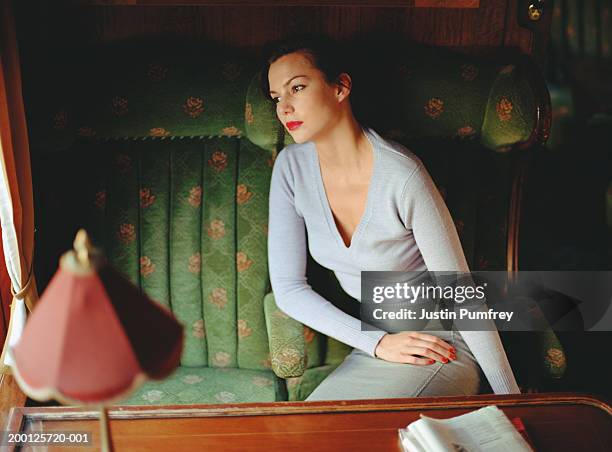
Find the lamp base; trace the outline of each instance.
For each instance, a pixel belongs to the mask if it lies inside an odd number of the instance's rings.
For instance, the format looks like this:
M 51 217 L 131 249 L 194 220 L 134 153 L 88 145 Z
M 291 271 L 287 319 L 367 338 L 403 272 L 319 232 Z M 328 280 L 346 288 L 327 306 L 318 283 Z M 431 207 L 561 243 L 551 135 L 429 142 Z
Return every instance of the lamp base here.
M 100 407 L 100 440 L 101 448 L 102 452 L 112 452 L 115 450 L 113 448 L 109 421 L 106 406 L 102 405 Z

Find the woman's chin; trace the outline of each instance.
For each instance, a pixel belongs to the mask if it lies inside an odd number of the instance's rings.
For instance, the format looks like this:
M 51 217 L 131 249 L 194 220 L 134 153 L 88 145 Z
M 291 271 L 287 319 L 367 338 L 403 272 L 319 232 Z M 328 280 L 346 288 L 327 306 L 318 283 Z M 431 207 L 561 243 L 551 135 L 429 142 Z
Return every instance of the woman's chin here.
M 289 133 L 293 140 L 296 144 L 300 144 L 309 141 L 309 137 L 308 134 L 301 132 L 298 130 Z

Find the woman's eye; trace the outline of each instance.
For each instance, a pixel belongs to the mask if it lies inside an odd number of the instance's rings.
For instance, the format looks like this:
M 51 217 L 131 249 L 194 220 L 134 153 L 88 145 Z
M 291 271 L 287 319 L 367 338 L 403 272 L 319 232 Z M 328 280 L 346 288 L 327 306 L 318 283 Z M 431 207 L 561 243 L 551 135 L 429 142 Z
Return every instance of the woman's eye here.
M 272 97 L 272 101 L 276 104 L 278 104 L 280 101 L 280 97 Z
M 295 92 L 303 90 L 305 87 L 305 85 L 296 85 L 292 87 L 292 90 Z

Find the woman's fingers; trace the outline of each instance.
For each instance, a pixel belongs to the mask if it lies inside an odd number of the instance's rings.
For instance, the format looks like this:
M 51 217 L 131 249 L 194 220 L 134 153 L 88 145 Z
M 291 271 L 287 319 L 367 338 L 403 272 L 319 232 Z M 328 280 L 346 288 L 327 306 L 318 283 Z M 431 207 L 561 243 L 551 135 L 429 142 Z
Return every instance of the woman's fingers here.
M 437 352 L 426 346 L 411 346 L 405 348 L 400 354 L 407 355 L 418 355 L 429 358 L 433 359 L 440 362 L 447 363 L 449 362 L 450 358 L 442 354 Z
M 451 352 L 456 352 L 455 348 L 451 345 L 436 336 L 424 333 L 416 332 L 412 332 L 410 335 L 411 338 L 420 340 L 430 342 Z
M 448 362 L 456 359 L 456 352 L 454 347 L 436 336 L 419 332 L 401 332 L 403 333 L 389 334 L 384 336 L 377 348 L 377 357 L 388 361 L 402 363 L 421 365 L 430 365 L 436 362 L 448 363 Z
M 436 362 L 435 361 L 435 360 L 428 358 L 422 358 L 410 355 L 403 355 L 403 359 L 399 362 L 406 364 L 425 365 L 430 365 Z
M 409 352 L 409 350 L 415 348 L 427 350 L 429 352 L 425 355 L 440 361 L 448 360 L 452 360 L 456 358 L 455 354 L 442 346 L 434 343 L 416 339 L 412 339 L 410 343 L 406 346 L 402 352 Z

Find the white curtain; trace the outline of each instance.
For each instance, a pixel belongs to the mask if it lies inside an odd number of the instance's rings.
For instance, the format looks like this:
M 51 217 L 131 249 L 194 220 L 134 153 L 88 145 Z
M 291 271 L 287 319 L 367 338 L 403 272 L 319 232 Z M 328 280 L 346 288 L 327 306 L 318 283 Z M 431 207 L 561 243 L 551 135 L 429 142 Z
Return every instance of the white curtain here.
M 34 245 L 34 215 L 32 181 L 28 136 L 23 99 L 19 53 L 12 11 L 12 2 L 0 1 L 0 223 L 5 263 L 11 284 L 12 300 L 8 332 L 0 361 L 0 370 L 4 373 L 10 373 L 9 365 L 13 364 L 8 352 L 9 347 L 15 345 L 21 336 L 26 321 L 26 311 L 33 308 L 37 299 L 36 285 L 32 273 L 32 265 Z M 7 287 L 1 289 L 6 293 Z M 3 299 L 3 304 L 9 300 Z
M 2 234 L 2 240 L 7 270 L 11 281 L 12 286 L 13 298 L 11 308 L 10 322 L 4 349 L 3 360 L 0 365 L 11 366 L 14 364 L 10 353 L 5 353 L 7 349 L 15 345 L 21 336 L 26 320 L 26 311 L 25 302 L 23 296 L 26 291 L 27 287 L 21 287 L 22 276 L 20 255 L 16 229 L 14 219 L 14 213 L 3 150 L 1 140 L 0 142 L 0 157 L 2 160 L 2 171 L 0 171 L 0 223 Z

